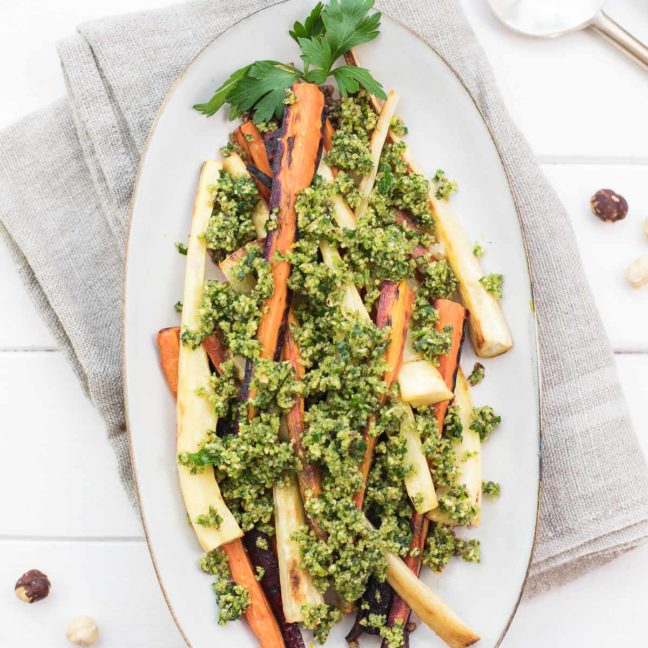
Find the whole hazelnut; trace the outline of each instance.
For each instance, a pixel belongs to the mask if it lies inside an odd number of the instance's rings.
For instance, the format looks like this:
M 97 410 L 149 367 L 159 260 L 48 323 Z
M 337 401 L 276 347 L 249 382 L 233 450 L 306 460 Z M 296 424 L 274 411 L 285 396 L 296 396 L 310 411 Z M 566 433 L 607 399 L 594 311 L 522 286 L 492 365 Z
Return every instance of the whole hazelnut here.
M 27 572 L 19 578 L 15 585 L 15 593 L 18 598 L 27 603 L 32 603 L 43 599 L 47 597 L 51 588 L 51 584 L 47 576 L 38 570 L 33 569 Z
M 602 220 L 606 222 L 614 222 L 622 219 L 626 217 L 628 210 L 628 204 L 624 197 L 609 189 L 601 189 L 595 193 L 590 202 L 592 211 L 597 216 Z
M 648 254 L 644 254 L 637 259 L 626 268 L 625 277 L 628 283 L 634 288 L 638 288 L 648 284 Z
M 81 616 L 72 620 L 69 624 L 66 630 L 66 636 L 69 641 L 79 646 L 87 647 L 92 645 L 98 640 L 99 632 L 96 622 L 91 618 L 87 616 Z

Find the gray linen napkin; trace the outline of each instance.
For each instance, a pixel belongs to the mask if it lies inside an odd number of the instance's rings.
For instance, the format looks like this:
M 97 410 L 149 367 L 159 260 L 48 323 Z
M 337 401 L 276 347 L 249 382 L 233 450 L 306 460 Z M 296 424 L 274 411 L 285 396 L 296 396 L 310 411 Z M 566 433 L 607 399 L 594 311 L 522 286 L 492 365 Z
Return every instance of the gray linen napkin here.
M 243 17 L 274 2 L 270 0 L 204 0 L 157 11 L 103 20 L 80 26 L 77 35 L 59 45 L 69 96 L 30 116 L 0 135 L 0 226 L 32 296 L 88 394 L 104 418 L 127 491 L 134 500 L 125 429 L 121 383 L 120 308 L 128 210 L 137 163 L 153 118 L 173 80 L 206 43 Z M 574 237 L 564 210 L 539 168 L 529 148 L 506 113 L 486 59 L 457 1 L 386 0 L 379 7 L 413 29 L 451 64 L 473 96 L 492 131 L 509 177 L 529 253 L 540 333 L 543 392 L 543 496 L 537 545 L 527 593 L 534 593 L 570 579 L 643 542 L 648 536 L 648 476 L 641 451 L 633 435 L 616 374 L 613 358 L 578 258 Z

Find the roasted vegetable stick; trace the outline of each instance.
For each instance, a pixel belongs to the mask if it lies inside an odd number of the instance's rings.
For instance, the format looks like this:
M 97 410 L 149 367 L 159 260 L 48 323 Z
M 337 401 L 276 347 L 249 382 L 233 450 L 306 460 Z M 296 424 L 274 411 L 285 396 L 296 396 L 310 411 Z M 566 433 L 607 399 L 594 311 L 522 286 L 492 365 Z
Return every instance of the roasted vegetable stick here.
M 381 109 L 378 120 L 371 137 L 370 146 L 372 165 L 371 171 L 361 178 L 359 187 L 359 191 L 362 197 L 355 211 L 356 219 L 360 219 L 367 208 L 369 196 L 373 189 L 379 165 L 381 153 L 388 134 L 390 129 L 390 124 L 393 117 L 400 97 L 395 93 L 391 91 Z
M 207 354 L 202 346 L 195 348 L 182 343 L 179 350 L 177 406 L 177 451 L 179 455 L 197 451 L 207 432 L 216 429 L 217 419 L 211 404 L 200 392 L 213 390 Z M 179 481 L 188 515 L 198 539 L 204 550 L 209 551 L 242 536 L 242 531 L 223 500 L 213 470 L 192 473 L 189 467 L 178 464 Z M 199 310 L 202 302 L 206 257 L 206 243 L 203 235 L 212 212 L 211 186 L 217 182 L 222 167 L 219 162 L 209 161 L 203 164 L 193 209 L 191 229 L 187 255 L 182 314 L 182 330 L 196 330 L 200 323 Z M 218 527 L 202 525 L 198 523 L 199 516 L 209 513 L 213 510 L 223 520 Z
M 424 548 L 429 526 L 429 521 L 426 516 L 415 512 L 411 517 L 412 538 L 407 556 L 402 560 L 417 578 L 421 570 Z M 403 628 L 404 636 L 404 647 L 409 645 L 408 638 L 409 632 L 407 625 L 411 614 L 411 610 L 409 606 L 398 594 L 394 593 L 392 599 L 389 611 L 387 617 L 387 627 L 393 627 L 398 624 Z M 382 641 L 381 648 L 390 648 L 385 640 Z
M 387 580 L 396 593 L 400 596 L 419 617 L 429 627 L 451 648 L 465 648 L 479 641 L 479 637 L 452 611 L 438 595 L 414 575 L 405 563 L 398 557 L 393 554 L 386 552 L 387 566 Z
M 234 290 L 239 293 L 251 293 L 257 283 L 252 275 L 248 275 L 241 277 L 237 276 L 235 271 L 237 264 L 243 260 L 246 255 L 250 252 L 251 246 L 255 245 L 262 249 L 265 243 L 264 239 L 257 239 L 256 241 L 249 243 L 235 251 L 219 263 L 219 267 Z
M 302 396 L 298 395 L 293 406 L 285 418 L 289 437 L 293 442 L 293 446 L 302 468 L 297 474 L 302 500 L 305 503 L 309 497 L 318 497 L 322 490 L 319 470 L 317 466 L 310 463 L 306 460 L 306 452 L 303 442 L 303 434 L 305 430 L 304 411 L 304 400 Z M 289 312 L 288 325 L 285 330 L 284 339 L 283 355 L 284 359 L 289 361 L 294 370 L 297 379 L 301 380 L 304 375 L 304 370 L 299 349 L 290 328 L 297 326 L 296 318 Z M 319 539 L 325 539 L 326 535 L 317 522 L 309 517 L 309 524 Z
M 418 360 L 403 364 L 399 373 L 398 378 L 402 400 L 415 408 L 429 406 L 452 398 L 452 393 L 446 385 L 437 368 L 428 360 Z
M 457 373 L 455 391 L 454 404 L 458 407 L 460 420 L 463 428 L 461 439 L 454 439 L 453 444 L 458 469 L 457 476 L 457 483 L 464 486 L 468 495 L 468 502 L 475 507 L 476 513 L 470 522 L 471 526 L 478 526 L 480 519 L 481 496 L 482 492 L 481 443 L 479 434 L 470 428 L 473 411 L 473 405 L 468 384 L 460 368 Z M 439 508 L 427 512 L 427 516 L 434 521 L 451 525 L 455 523 Z M 447 487 L 438 489 L 437 496 L 440 500 L 447 490 Z
M 316 170 L 322 130 L 322 114 L 324 106 L 324 96 L 315 84 L 299 83 L 291 87 L 296 101 L 287 107 L 278 140 L 278 159 L 270 203 L 271 210 L 278 209 L 277 227 L 270 232 L 266 238 L 264 256 L 271 265 L 274 284 L 273 293 L 265 305 L 257 333 L 262 347 L 262 358 L 273 359 L 277 348 L 281 326 L 288 304 L 288 288 L 287 283 L 290 272 L 290 265 L 288 261 L 276 258 L 277 253 L 285 254 L 290 251 L 295 240 L 297 225 L 296 221 L 295 202 L 299 193 L 310 185 Z
M 269 216 L 269 210 L 265 199 L 260 199 L 253 212 L 251 219 L 257 235 L 260 238 L 264 238 L 266 234 L 265 226 Z M 236 154 L 232 153 L 224 160 L 223 167 L 226 172 L 235 177 L 250 177 L 250 174 L 243 160 Z
M 322 595 L 315 587 L 310 573 L 301 567 L 301 559 L 299 546 L 292 536 L 307 522 L 303 509 L 298 486 L 294 477 L 287 477 L 285 483 L 273 485 L 273 494 L 277 548 L 283 609 L 285 617 L 288 622 L 302 622 L 304 618 L 302 607 L 306 605 L 319 605 L 324 602 Z
M 430 208 L 435 220 L 435 234 L 445 248 L 448 260 L 459 281 L 459 291 L 463 302 L 470 314 L 469 327 L 471 337 L 476 353 L 483 357 L 493 357 L 509 351 L 513 344 L 510 331 L 498 302 L 482 285 L 479 280 L 483 275 L 479 262 L 472 252 L 472 246 L 458 221 L 451 211 L 447 199 L 436 199 L 436 189 L 431 187 L 429 198 Z M 410 170 L 416 173 L 423 173 L 422 169 L 415 163 L 408 148 L 405 148 L 404 158 Z M 353 49 L 343 55 L 348 65 L 358 65 L 358 58 Z M 375 112 L 379 114 L 382 109 L 382 102 L 373 95 L 369 95 Z M 399 137 L 390 132 L 389 137 L 391 141 L 400 141 Z
M 180 327 L 168 327 L 160 330 L 157 335 L 157 341 L 160 360 L 162 369 L 168 385 L 175 398 L 177 397 L 178 383 L 178 371 L 180 340 Z
M 445 602 L 416 576 L 402 559 L 387 551 L 382 552 L 387 560 L 387 581 L 396 592 L 420 618 L 424 622 L 451 648 L 465 648 L 479 641 L 480 637 L 467 627 L 463 621 L 449 608 Z M 365 517 L 365 523 L 368 527 L 373 528 L 370 522 Z
M 256 572 L 245 549 L 241 540 L 237 539 L 221 547 L 227 556 L 232 579 L 238 584 L 246 587 L 250 596 L 250 604 L 245 613 L 245 618 L 259 641 L 261 648 L 280 648 L 285 646 L 279 626 L 261 586 L 256 577 Z
M 421 440 L 417 431 L 413 412 L 409 405 L 403 404 L 405 411 L 400 427 L 400 435 L 406 439 L 406 452 L 405 459 L 406 463 L 412 466 L 412 470 L 404 479 L 407 492 L 417 512 L 424 513 L 436 508 L 438 504 L 435 490 L 427 460 L 423 451 Z
M 452 326 L 452 335 L 451 347 L 448 353 L 440 356 L 438 370 L 448 388 L 451 392 L 454 388 L 459 361 L 459 357 L 464 336 L 464 327 L 466 319 L 466 310 L 462 305 L 447 299 L 437 299 L 433 304 L 438 313 L 438 318 L 435 327 L 438 331 L 443 331 L 446 326 Z M 435 405 L 435 413 L 438 433 L 441 433 L 449 402 L 447 399 Z
M 405 339 L 411 316 L 414 302 L 414 293 L 406 280 L 402 280 L 398 283 L 390 281 L 382 282 L 376 317 L 376 324 L 379 328 L 390 327 L 389 342 L 385 355 L 387 368 L 383 376 L 384 381 L 388 390 L 400 370 Z M 376 441 L 376 437 L 370 434 L 371 427 L 376 423 L 372 417 L 369 422 L 363 436 L 366 446 L 360 469 L 362 477 L 362 485 L 354 500 L 357 507 L 361 509 L 364 499 L 368 475 L 370 470 Z M 384 398 L 380 406 L 384 404 Z
M 450 208 L 447 200 L 438 200 L 431 190 L 429 199 L 435 221 L 435 233 L 446 250 L 447 258 L 459 282 L 459 292 L 463 303 L 470 313 L 469 322 L 469 329 L 475 352 L 482 357 L 493 357 L 506 352 L 512 347 L 512 338 L 498 301 L 490 294 L 479 281 L 484 276 L 479 263 L 473 252 L 473 247 Z
M 170 327 L 159 331 L 157 337 L 160 359 L 164 375 L 171 390 L 174 396 L 177 397 L 178 370 L 180 346 L 180 327 Z M 219 371 L 220 365 L 226 360 L 226 354 L 217 335 L 214 334 L 207 337 L 203 340 L 202 345 L 215 368 Z
M 305 648 L 299 623 L 289 623 L 284 616 L 282 601 L 279 568 L 277 559 L 272 548 L 272 539 L 267 535 L 255 529 L 246 532 L 243 542 L 254 565 L 262 570 L 260 581 L 261 585 L 276 619 L 277 619 L 286 648 Z
M 246 587 L 250 595 L 250 604 L 245 612 L 245 616 L 252 630 L 257 637 L 262 648 L 282 648 L 284 645 L 279 626 L 261 586 L 257 580 L 255 571 L 240 539 L 236 539 L 221 546 L 227 556 L 232 579 L 238 584 Z M 170 361 L 175 353 L 172 340 L 175 339 L 179 351 L 179 326 L 168 329 L 164 329 L 159 333 L 168 332 L 165 336 L 172 342 L 160 346 L 160 352 L 163 365 L 171 369 L 174 363 Z M 203 342 L 203 347 L 209 338 L 212 352 L 207 351 L 217 369 L 220 365 L 220 358 L 225 358 L 225 352 L 217 337 L 213 334 Z M 179 368 L 175 363 L 175 376 L 165 370 L 165 376 L 172 391 L 178 380 L 177 372 Z
M 268 159 L 264 141 L 255 124 L 251 121 L 247 121 L 234 131 L 233 136 L 238 146 L 245 155 L 246 160 L 250 161 L 257 168 L 263 173 L 268 176 L 273 176 Z M 271 192 L 259 179 L 255 178 L 259 192 L 265 201 L 269 201 Z

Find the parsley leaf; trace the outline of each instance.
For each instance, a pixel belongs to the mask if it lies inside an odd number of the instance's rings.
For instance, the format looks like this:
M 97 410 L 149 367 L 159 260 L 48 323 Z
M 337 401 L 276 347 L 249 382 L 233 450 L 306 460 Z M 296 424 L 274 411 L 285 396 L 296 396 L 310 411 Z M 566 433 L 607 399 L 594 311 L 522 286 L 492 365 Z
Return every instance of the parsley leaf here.
M 290 36 L 299 43 L 299 39 L 309 39 L 321 34 L 324 28 L 324 24 L 321 17 L 322 11 L 324 7 L 322 2 L 318 2 L 304 22 L 304 24 L 297 21 L 293 24 L 293 29 L 289 31 Z
M 234 72 L 215 92 L 209 102 L 196 104 L 192 107 L 206 116 L 213 116 L 223 105 L 226 102 L 231 91 L 243 77 L 245 77 L 252 65 L 247 65 Z
M 285 107 L 286 91 L 295 83 L 301 80 L 322 85 L 331 74 L 335 78 L 342 96 L 357 93 L 361 86 L 381 99 L 387 98 L 382 85 L 372 77 L 369 71 L 363 68 L 345 65 L 332 69 L 336 61 L 353 47 L 370 41 L 378 36 L 381 16 L 379 12 L 368 15 L 374 4 L 374 0 L 330 0 L 328 6 L 319 1 L 302 24 L 297 20 L 289 34 L 299 45 L 304 66 L 304 72 L 292 65 L 270 60 L 257 61 L 234 72 L 216 91 L 208 102 L 194 105 L 196 110 L 207 116 L 212 116 L 227 102 L 230 106 L 229 119 L 234 119 L 249 111 L 253 113 L 253 121 L 259 123 L 282 117 Z
M 381 84 L 372 77 L 368 70 L 364 68 L 353 66 L 342 66 L 335 69 L 332 73 L 337 82 L 340 93 L 343 97 L 344 95 L 357 93 L 361 84 L 369 93 L 386 100 L 387 96 Z
M 254 122 L 267 121 L 274 117 L 281 118 L 284 107 L 285 90 L 293 85 L 300 77 L 300 72 L 293 67 L 281 64 L 275 61 L 258 61 L 251 65 L 246 75 L 232 88 L 227 97 L 234 113 L 231 117 L 235 117 L 255 107 L 254 116 Z
M 371 41 L 378 35 L 381 15 L 379 11 L 369 16 L 367 14 L 374 4 L 374 0 L 331 0 L 328 6 L 321 16 L 326 30 L 326 36 L 330 43 L 334 56 L 333 60 L 336 60 L 346 52 L 356 46 Z

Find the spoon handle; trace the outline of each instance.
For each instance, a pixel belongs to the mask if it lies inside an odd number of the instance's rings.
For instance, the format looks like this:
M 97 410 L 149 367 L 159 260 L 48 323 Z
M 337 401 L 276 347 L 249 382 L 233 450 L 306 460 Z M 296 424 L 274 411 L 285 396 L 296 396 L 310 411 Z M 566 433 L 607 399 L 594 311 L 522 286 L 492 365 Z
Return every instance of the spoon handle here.
M 596 15 L 590 26 L 610 42 L 643 66 L 648 70 L 648 47 L 633 36 L 622 27 L 602 11 Z

